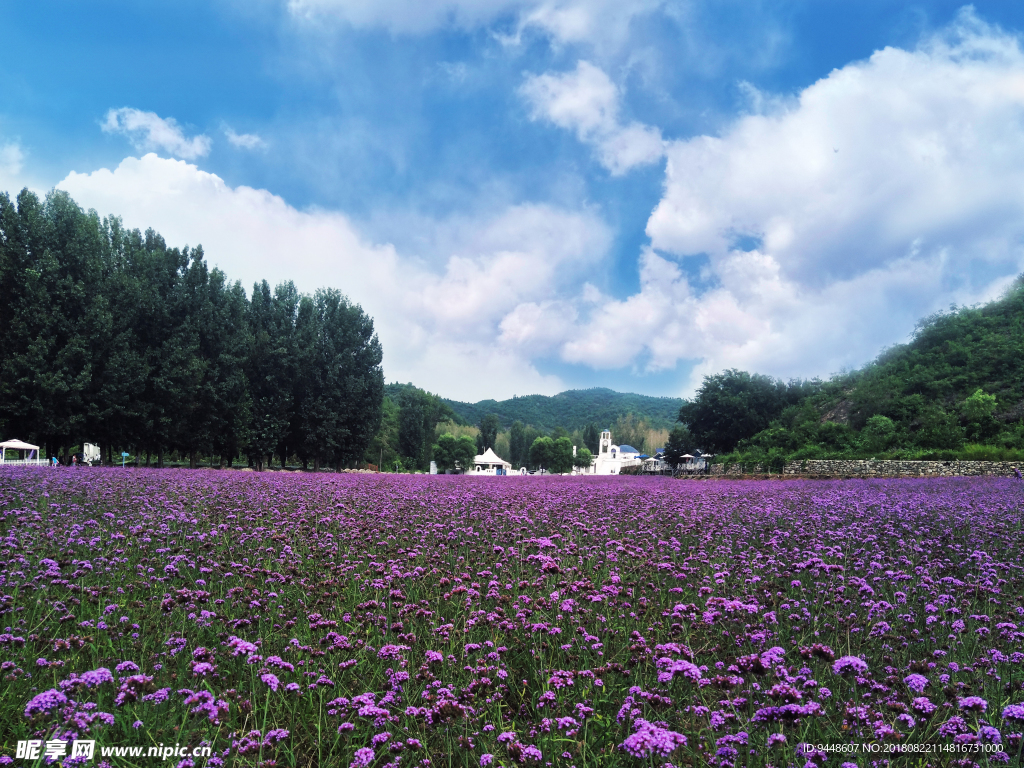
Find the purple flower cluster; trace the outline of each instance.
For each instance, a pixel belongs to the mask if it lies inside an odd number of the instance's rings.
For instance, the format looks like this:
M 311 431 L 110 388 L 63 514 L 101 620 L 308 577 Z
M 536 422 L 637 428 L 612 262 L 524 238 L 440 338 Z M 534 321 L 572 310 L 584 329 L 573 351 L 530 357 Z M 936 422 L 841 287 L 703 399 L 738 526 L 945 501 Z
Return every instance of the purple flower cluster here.
M 669 756 L 678 748 L 687 744 L 687 740 L 684 735 L 653 724 L 643 719 L 638 719 L 633 722 L 635 732 L 626 738 L 620 746 L 624 750 L 634 757 L 645 758 L 654 755 Z
M 51 689 L 33 697 L 28 703 L 25 709 L 24 714 L 26 718 L 33 718 L 37 716 L 49 714 L 61 707 L 68 704 L 69 700 L 62 692 L 55 689 Z
M 916 693 L 922 693 L 928 685 L 929 683 L 928 679 L 922 675 L 918 674 L 912 674 L 904 677 L 904 682 L 910 690 Z
M 858 657 L 852 656 L 844 656 L 837 660 L 833 665 L 833 672 L 837 675 L 846 675 L 852 673 L 858 675 L 862 675 L 866 673 L 868 669 L 867 663 Z

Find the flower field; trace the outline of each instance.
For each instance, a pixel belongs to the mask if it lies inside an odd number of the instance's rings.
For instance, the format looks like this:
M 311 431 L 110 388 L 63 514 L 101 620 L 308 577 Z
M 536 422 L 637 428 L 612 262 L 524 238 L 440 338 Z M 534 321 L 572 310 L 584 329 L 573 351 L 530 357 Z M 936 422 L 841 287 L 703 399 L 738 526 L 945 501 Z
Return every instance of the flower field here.
M 176 765 L 537 766 L 989 765 L 1018 764 L 1024 725 L 1024 586 L 1021 555 L 1024 485 L 1005 480 L 973 479 L 808 482 L 684 482 L 661 478 L 475 478 L 436 476 L 255 474 L 206 470 L 8 470 L 0 475 L 0 754 L 0 763 L 33 764 L 14 755 L 17 741 L 95 739 L 98 745 L 210 746 L 212 757 L 169 761 Z M 58 758 L 65 764 L 146 765 L 160 759 L 103 757 Z

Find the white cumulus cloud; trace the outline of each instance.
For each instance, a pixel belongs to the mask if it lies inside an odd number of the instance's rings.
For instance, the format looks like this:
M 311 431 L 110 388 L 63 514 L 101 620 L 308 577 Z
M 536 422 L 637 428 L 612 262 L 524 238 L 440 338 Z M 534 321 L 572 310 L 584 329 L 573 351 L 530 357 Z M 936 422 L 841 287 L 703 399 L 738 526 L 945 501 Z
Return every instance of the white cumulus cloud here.
M 574 71 L 559 74 L 549 73 L 528 76 L 519 91 L 530 105 L 533 119 L 545 119 L 564 129 L 575 131 L 580 140 L 593 146 L 601 163 L 615 175 L 621 175 L 633 167 L 658 161 L 664 154 L 664 144 L 659 130 L 636 122 L 624 125 L 620 120 L 620 92 L 605 72 L 587 61 L 580 60 Z
M 176 157 L 188 160 L 193 160 L 207 155 L 212 147 L 210 138 L 202 134 L 188 138 L 173 118 L 162 118 L 157 114 L 128 107 L 108 110 L 102 126 L 104 132 L 126 135 L 138 150 L 161 150 Z
M 870 360 L 885 345 L 905 340 L 919 318 L 953 303 L 971 303 L 995 297 L 1024 266 L 1024 52 L 1018 38 L 981 22 L 969 9 L 954 24 L 911 49 L 888 48 L 836 70 L 796 94 L 768 95 L 744 84 L 752 108 L 717 134 L 664 143 L 656 129 L 623 119 L 620 91 L 601 69 L 583 60 L 570 72 L 527 77 L 520 92 L 537 118 L 575 133 L 614 174 L 666 156 L 664 191 L 646 226 L 650 244 L 638 257 L 639 289 L 623 297 L 602 293 L 611 234 L 592 209 L 572 211 L 541 204 L 510 205 L 483 215 L 428 223 L 424 251 L 369 241 L 342 213 L 296 209 L 267 191 L 231 186 L 190 164 L 149 155 L 89 174 L 72 174 L 62 183 L 83 205 L 122 215 L 130 226 L 154 226 L 174 244 L 203 242 L 212 261 L 243 281 L 295 279 L 301 289 L 336 285 L 374 315 L 384 345 L 386 374 L 464 399 L 559 390 L 559 379 L 541 374 L 535 361 L 548 357 L 595 368 L 664 371 L 696 361 L 688 392 L 707 374 L 733 366 L 784 377 L 823 375 Z
M 121 215 L 128 226 L 156 228 L 172 245 L 203 244 L 209 262 L 250 287 L 255 280 L 266 279 L 272 284 L 291 279 L 305 292 L 321 286 L 334 286 L 362 305 L 373 318 L 385 352 L 385 373 L 389 380 L 411 381 L 448 396 L 473 400 L 534 392 L 553 393 L 565 388 L 557 378 L 539 373 L 527 351 L 501 340 L 502 322 L 522 305 L 550 301 L 582 278 L 610 247 L 610 232 L 592 213 L 567 211 L 544 205 L 513 205 L 476 220 L 443 225 L 450 256 L 438 267 L 386 244 L 367 242 L 344 214 L 320 210 L 300 211 L 265 190 L 227 186 L 223 180 L 188 163 L 150 155 L 125 159 L 116 169 L 71 174 L 60 183 L 82 206 Z
M 704 375 L 732 366 L 783 376 L 823 375 L 870 360 L 883 346 L 905 340 L 918 318 L 949 305 L 991 299 L 1024 267 L 1024 63 L 1020 41 L 964 11 L 953 25 L 911 50 L 888 48 L 833 72 L 792 98 L 761 98 L 761 111 L 739 117 L 718 136 L 702 136 L 669 144 L 664 195 L 647 223 L 652 246 L 639 257 L 640 291 L 621 300 L 602 298 L 602 312 L 582 312 L 558 340 L 536 310 L 514 329 L 518 345 L 556 346 L 564 360 L 608 369 L 640 364 L 650 370 L 671 369 L 682 361 L 697 360 L 690 391 Z M 574 79 L 590 85 L 552 92 L 550 119 L 577 130 L 585 141 L 614 115 L 614 90 L 581 67 Z M 545 310 L 553 321 L 565 308 Z
M 235 132 L 230 126 L 224 126 L 224 134 L 230 144 L 236 147 L 249 150 L 266 148 L 267 144 L 265 140 L 257 134 L 245 133 L 240 134 Z

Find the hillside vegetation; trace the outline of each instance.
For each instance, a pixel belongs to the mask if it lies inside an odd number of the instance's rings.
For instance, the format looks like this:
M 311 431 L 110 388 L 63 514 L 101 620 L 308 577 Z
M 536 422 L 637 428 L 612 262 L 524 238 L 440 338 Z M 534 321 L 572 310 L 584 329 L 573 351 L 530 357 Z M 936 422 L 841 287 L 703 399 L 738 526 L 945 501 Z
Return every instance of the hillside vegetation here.
M 551 430 L 560 427 L 569 431 L 584 429 L 587 425 L 596 424 L 602 428 L 609 427 L 622 417 L 631 414 L 646 421 L 655 429 L 667 429 L 676 421 L 683 399 L 667 397 L 653 397 L 644 395 L 618 392 L 604 388 L 565 391 L 554 396 L 530 395 L 501 401 L 485 400 L 475 403 L 467 403 L 450 400 L 444 401 L 461 419 L 470 424 L 477 424 L 485 415 L 496 414 L 505 428 L 517 420 L 543 430 Z
M 1024 279 L 1019 278 L 1003 297 L 983 306 L 954 308 L 927 318 L 919 324 L 911 341 L 885 350 L 874 362 L 859 370 L 835 376 L 830 381 L 785 383 L 732 370 L 707 379 L 697 397 L 680 412 L 697 440 L 716 445 L 725 460 L 782 462 L 791 459 L 828 458 L 985 459 L 1024 460 Z M 728 418 L 731 402 L 738 415 L 744 404 L 757 403 L 752 410 L 758 418 Z

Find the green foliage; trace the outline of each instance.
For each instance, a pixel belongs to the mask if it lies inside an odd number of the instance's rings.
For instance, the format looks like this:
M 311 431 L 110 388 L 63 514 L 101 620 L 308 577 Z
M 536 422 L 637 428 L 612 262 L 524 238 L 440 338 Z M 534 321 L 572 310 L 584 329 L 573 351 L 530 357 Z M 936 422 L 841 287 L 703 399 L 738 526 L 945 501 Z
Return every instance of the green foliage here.
M 582 469 L 586 469 L 590 467 L 593 461 L 593 453 L 586 447 L 580 447 L 577 451 L 576 455 L 573 459 L 573 466 Z
M 541 468 L 550 469 L 553 458 L 554 448 L 554 441 L 549 437 L 537 437 L 531 444 L 529 452 L 529 462 L 535 468 Z
M 973 441 L 983 441 L 994 437 L 1000 431 L 1000 425 L 995 416 L 997 405 L 997 397 L 987 394 L 979 387 L 973 394 L 966 398 L 961 407 L 962 418 L 965 423 L 967 438 Z
M 742 440 L 751 438 L 780 416 L 786 407 L 797 403 L 818 388 L 818 382 L 785 382 L 766 376 L 733 370 L 706 377 L 696 397 L 682 406 L 679 412 L 679 420 L 688 426 L 691 433 L 703 450 L 720 453 L 733 450 Z
M 919 325 L 912 342 L 885 350 L 872 365 L 837 377 L 824 384 L 803 385 L 805 391 L 799 401 L 779 412 L 768 402 L 754 403 L 745 417 L 748 423 L 767 422 L 759 432 L 737 442 L 733 460 L 765 461 L 768 456 L 784 456 L 789 460 L 817 458 L 896 458 L 912 460 L 950 460 L 995 457 L 1016 461 L 1024 444 L 1024 280 L 1020 279 L 1002 299 L 981 307 L 959 308 L 924 319 Z M 721 421 L 734 402 L 706 398 L 720 409 L 713 415 Z M 682 409 L 688 413 L 698 410 L 694 402 Z M 705 388 L 716 383 L 711 376 L 705 380 Z
M 399 452 L 405 457 L 407 466 L 424 470 L 428 468 L 431 457 L 436 424 L 454 419 L 455 415 L 438 396 L 409 384 L 400 385 L 392 384 L 385 388 L 391 397 L 396 398 L 400 408 L 399 419 Z
M 861 433 L 861 444 L 868 453 L 879 453 L 887 451 L 895 445 L 897 438 L 896 424 L 889 418 L 880 414 L 870 417 Z
M 970 423 L 981 423 L 988 419 L 992 419 L 994 415 L 997 405 L 997 400 L 995 396 L 986 394 L 980 387 L 974 393 L 965 400 L 961 409 L 964 417 Z
M 370 441 L 363 458 L 367 463 L 378 465 L 380 471 L 385 471 L 393 468 L 395 460 L 400 458 L 398 447 L 398 433 L 400 409 L 396 403 L 390 398 L 385 396 L 382 402 L 382 418 L 380 428 Z
M 571 472 L 573 465 L 573 447 L 570 437 L 563 436 L 553 440 L 552 448 L 549 457 L 549 463 L 548 468 L 551 472 L 563 474 Z
M 593 454 L 597 454 L 599 450 L 600 430 L 594 423 L 589 423 L 582 429 L 582 440 L 587 449 Z
M 198 454 L 218 454 L 226 464 L 242 453 L 259 469 L 274 453 L 338 465 L 358 462 L 380 423 L 382 394 L 381 350 L 370 317 L 332 289 L 302 297 L 290 282 L 271 290 L 266 282 L 256 284 L 249 300 L 240 284 L 207 266 L 202 248 L 171 249 L 156 232 L 125 231 L 119 219 L 82 211 L 66 192 L 52 191 L 43 202 L 26 189 L 14 201 L 0 193 L 0 306 L 4 306 L 4 322 L 0 326 L 0 432 L 41 443 L 47 455 L 65 454 L 84 441 L 99 442 L 109 457 L 123 448 L 148 456 L 175 452 L 195 466 Z
M 686 426 L 682 424 L 677 424 L 671 429 L 668 441 L 664 447 L 664 461 L 674 468 L 685 462 L 684 454 L 692 454 L 697 448 L 696 442 Z
M 617 444 L 631 446 L 643 453 L 646 447 L 646 436 L 651 424 L 647 420 L 633 413 L 628 413 L 617 418 L 611 429 L 613 437 Z
M 499 417 L 495 414 L 488 414 L 481 419 L 479 423 L 480 432 L 477 439 L 477 449 L 478 453 L 482 454 L 489 448 L 493 449 L 501 426 Z
M 456 440 L 455 449 L 455 460 L 458 466 L 464 473 L 472 470 L 474 466 L 474 461 L 476 454 L 476 448 L 475 441 L 467 435 L 463 435 Z
M 400 403 L 400 410 L 398 436 L 400 453 L 416 462 L 423 455 L 424 440 L 428 433 L 425 427 L 427 406 L 424 395 L 417 391 L 404 392 Z
M 1024 283 L 1019 279 L 1004 297 L 981 307 L 959 308 L 924 319 L 918 326 L 912 342 L 886 350 L 875 362 L 856 372 L 838 377 L 827 385 L 815 403 L 822 413 L 833 412 L 859 431 L 870 416 L 880 413 L 903 425 L 912 444 L 920 444 L 916 434 L 929 418 L 927 411 L 938 408 L 943 414 L 963 416 L 963 426 L 968 427 L 973 418 L 990 415 L 1003 425 L 1020 421 L 1024 399 Z M 966 403 L 980 388 L 983 394 L 970 407 Z M 995 397 L 995 408 L 991 408 L 991 397 Z M 960 408 L 967 407 L 972 416 Z
M 509 450 L 510 454 L 507 460 L 517 469 L 526 465 L 529 461 L 529 450 L 530 444 L 527 439 L 527 430 L 523 423 L 517 420 L 511 425 L 509 435 Z
M 439 472 L 444 473 L 457 470 L 468 471 L 472 468 L 475 455 L 475 443 L 472 438 L 465 435 L 457 438 L 449 433 L 442 434 L 433 446 L 433 457 Z
M 549 472 L 558 474 L 571 472 L 574 465 L 573 446 L 571 439 L 565 435 L 556 439 L 544 436 L 536 438 L 531 445 L 529 453 L 530 463 L 535 468 L 543 468 Z
M 517 421 L 534 425 L 538 430 L 549 431 L 561 427 L 570 431 L 595 426 L 609 426 L 622 416 L 632 413 L 638 418 L 647 420 L 652 428 L 670 428 L 683 402 L 680 398 L 654 397 L 628 393 L 621 393 L 602 388 L 571 390 L 552 396 L 533 395 L 513 398 L 505 401 L 485 400 L 473 404 L 448 400 L 444 401 L 468 423 L 478 423 L 487 414 L 496 414 L 505 426 Z M 595 452 L 597 447 L 595 438 L 594 446 L 589 446 Z

